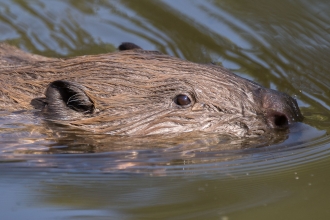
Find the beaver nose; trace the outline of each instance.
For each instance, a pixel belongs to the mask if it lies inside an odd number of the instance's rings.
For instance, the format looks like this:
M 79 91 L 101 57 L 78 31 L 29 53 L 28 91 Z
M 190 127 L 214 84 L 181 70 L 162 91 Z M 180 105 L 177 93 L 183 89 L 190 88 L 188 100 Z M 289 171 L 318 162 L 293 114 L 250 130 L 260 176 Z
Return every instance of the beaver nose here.
M 300 111 L 297 103 L 295 99 L 284 93 L 269 89 L 264 89 L 261 93 L 262 106 L 265 118 L 269 126 L 273 128 L 285 128 L 290 124 L 294 122 L 301 121 L 303 117 Z

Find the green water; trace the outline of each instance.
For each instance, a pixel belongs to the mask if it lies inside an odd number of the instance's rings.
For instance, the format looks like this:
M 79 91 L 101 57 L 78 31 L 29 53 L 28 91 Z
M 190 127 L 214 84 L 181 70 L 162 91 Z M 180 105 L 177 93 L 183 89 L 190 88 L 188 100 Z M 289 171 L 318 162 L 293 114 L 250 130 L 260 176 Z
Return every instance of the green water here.
M 115 140 L 105 135 L 79 133 L 72 131 L 52 132 L 44 129 L 43 123 L 30 112 L 0 112 L 0 205 L 1 219 L 222 219 L 330 219 L 330 176 L 327 171 L 330 164 L 330 139 L 327 134 L 330 128 L 329 70 L 330 66 L 330 2 L 323 0 L 305 1 L 244 1 L 240 0 L 196 1 L 181 0 L 177 1 L 130 1 L 26 0 L 0 1 L 0 42 L 6 42 L 32 53 L 54 57 L 64 57 L 113 52 L 120 43 L 125 41 L 132 42 L 147 50 L 158 50 L 164 53 L 199 63 L 214 63 L 224 66 L 239 75 L 257 82 L 267 87 L 285 92 L 296 98 L 305 117 L 304 122 L 291 128 L 288 138 L 285 142 L 253 149 L 224 148 L 238 143 L 211 137 L 193 139 L 189 137 L 173 140 L 157 140 L 145 145 L 142 139 L 133 144 L 126 140 Z

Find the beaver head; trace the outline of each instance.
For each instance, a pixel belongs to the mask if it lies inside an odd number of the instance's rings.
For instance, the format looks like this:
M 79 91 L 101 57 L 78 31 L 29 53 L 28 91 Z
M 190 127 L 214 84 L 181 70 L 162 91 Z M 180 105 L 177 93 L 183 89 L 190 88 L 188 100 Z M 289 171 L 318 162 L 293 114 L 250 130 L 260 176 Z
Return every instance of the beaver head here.
M 219 66 L 198 64 L 152 51 L 146 51 L 135 45 L 124 43 L 119 47 L 121 51 L 114 53 L 99 55 L 93 55 L 67 59 L 44 59 L 40 61 L 35 58 L 28 60 L 20 61 L 20 65 L 9 65 L 1 70 L 2 80 L 7 75 L 16 80 L 10 85 L 13 91 L 11 97 L 15 96 L 15 105 L 27 108 L 27 96 L 34 100 L 30 102 L 35 108 L 39 108 L 46 119 L 96 132 L 120 135 L 139 135 L 162 134 L 198 131 L 226 134 L 239 137 L 260 135 L 273 129 L 286 129 L 290 123 L 301 120 L 302 116 L 295 100 L 286 94 L 265 88 L 249 80 L 240 77 Z M 40 97 L 42 92 L 46 91 L 44 97 Z

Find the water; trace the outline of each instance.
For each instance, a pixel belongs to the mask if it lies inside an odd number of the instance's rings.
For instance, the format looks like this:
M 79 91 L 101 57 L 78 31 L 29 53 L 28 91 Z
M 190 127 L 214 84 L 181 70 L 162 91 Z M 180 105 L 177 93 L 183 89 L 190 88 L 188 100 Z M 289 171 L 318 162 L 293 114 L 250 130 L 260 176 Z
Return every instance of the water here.
M 285 92 L 296 98 L 305 118 L 303 122 L 292 126 L 285 142 L 268 145 L 266 140 L 234 140 L 216 135 L 188 134 L 171 137 L 162 137 L 129 139 L 54 127 L 45 123 L 29 111 L 11 112 L 0 111 L 0 201 L 1 219 L 222 219 L 326 219 L 330 218 L 329 203 L 330 191 L 328 169 L 330 163 L 329 112 L 330 106 L 329 91 L 330 79 L 328 75 L 329 61 L 330 3 L 324 0 L 295 2 L 288 0 L 266 2 L 258 0 L 253 2 L 224 0 L 220 1 L 101 1 L 43 1 L 39 0 L 27 1 L 0 1 L 0 41 L 9 43 L 32 53 L 55 57 L 64 57 L 111 52 L 123 41 L 133 42 L 145 49 L 154 50 L 199 63 L 214 63 L 225 66 L 239 75 L 257 82 L 267 87 Z

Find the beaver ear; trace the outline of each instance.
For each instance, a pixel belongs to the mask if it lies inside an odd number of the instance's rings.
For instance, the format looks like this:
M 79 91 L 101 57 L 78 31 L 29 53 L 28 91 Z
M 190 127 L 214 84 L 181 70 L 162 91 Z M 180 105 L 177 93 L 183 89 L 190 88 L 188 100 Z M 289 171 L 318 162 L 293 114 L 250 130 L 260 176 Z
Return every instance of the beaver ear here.
M 142 49 L 142 48 L 133 43 L 128 42 L 124 42 L 117 48 L 121 51 L 128 50 L 141 49 Z
M 83 89 L 83 87 L 75 83 L 67 81 L 61 80 L 50 83 L 45 93 L 46 97 L 46 104 L 44 112 L 47 116 L 53 119 L 71 119 L 74 117 L 78 117 L 82 114 L 92 114 L 95 108 L 93 102 Z

